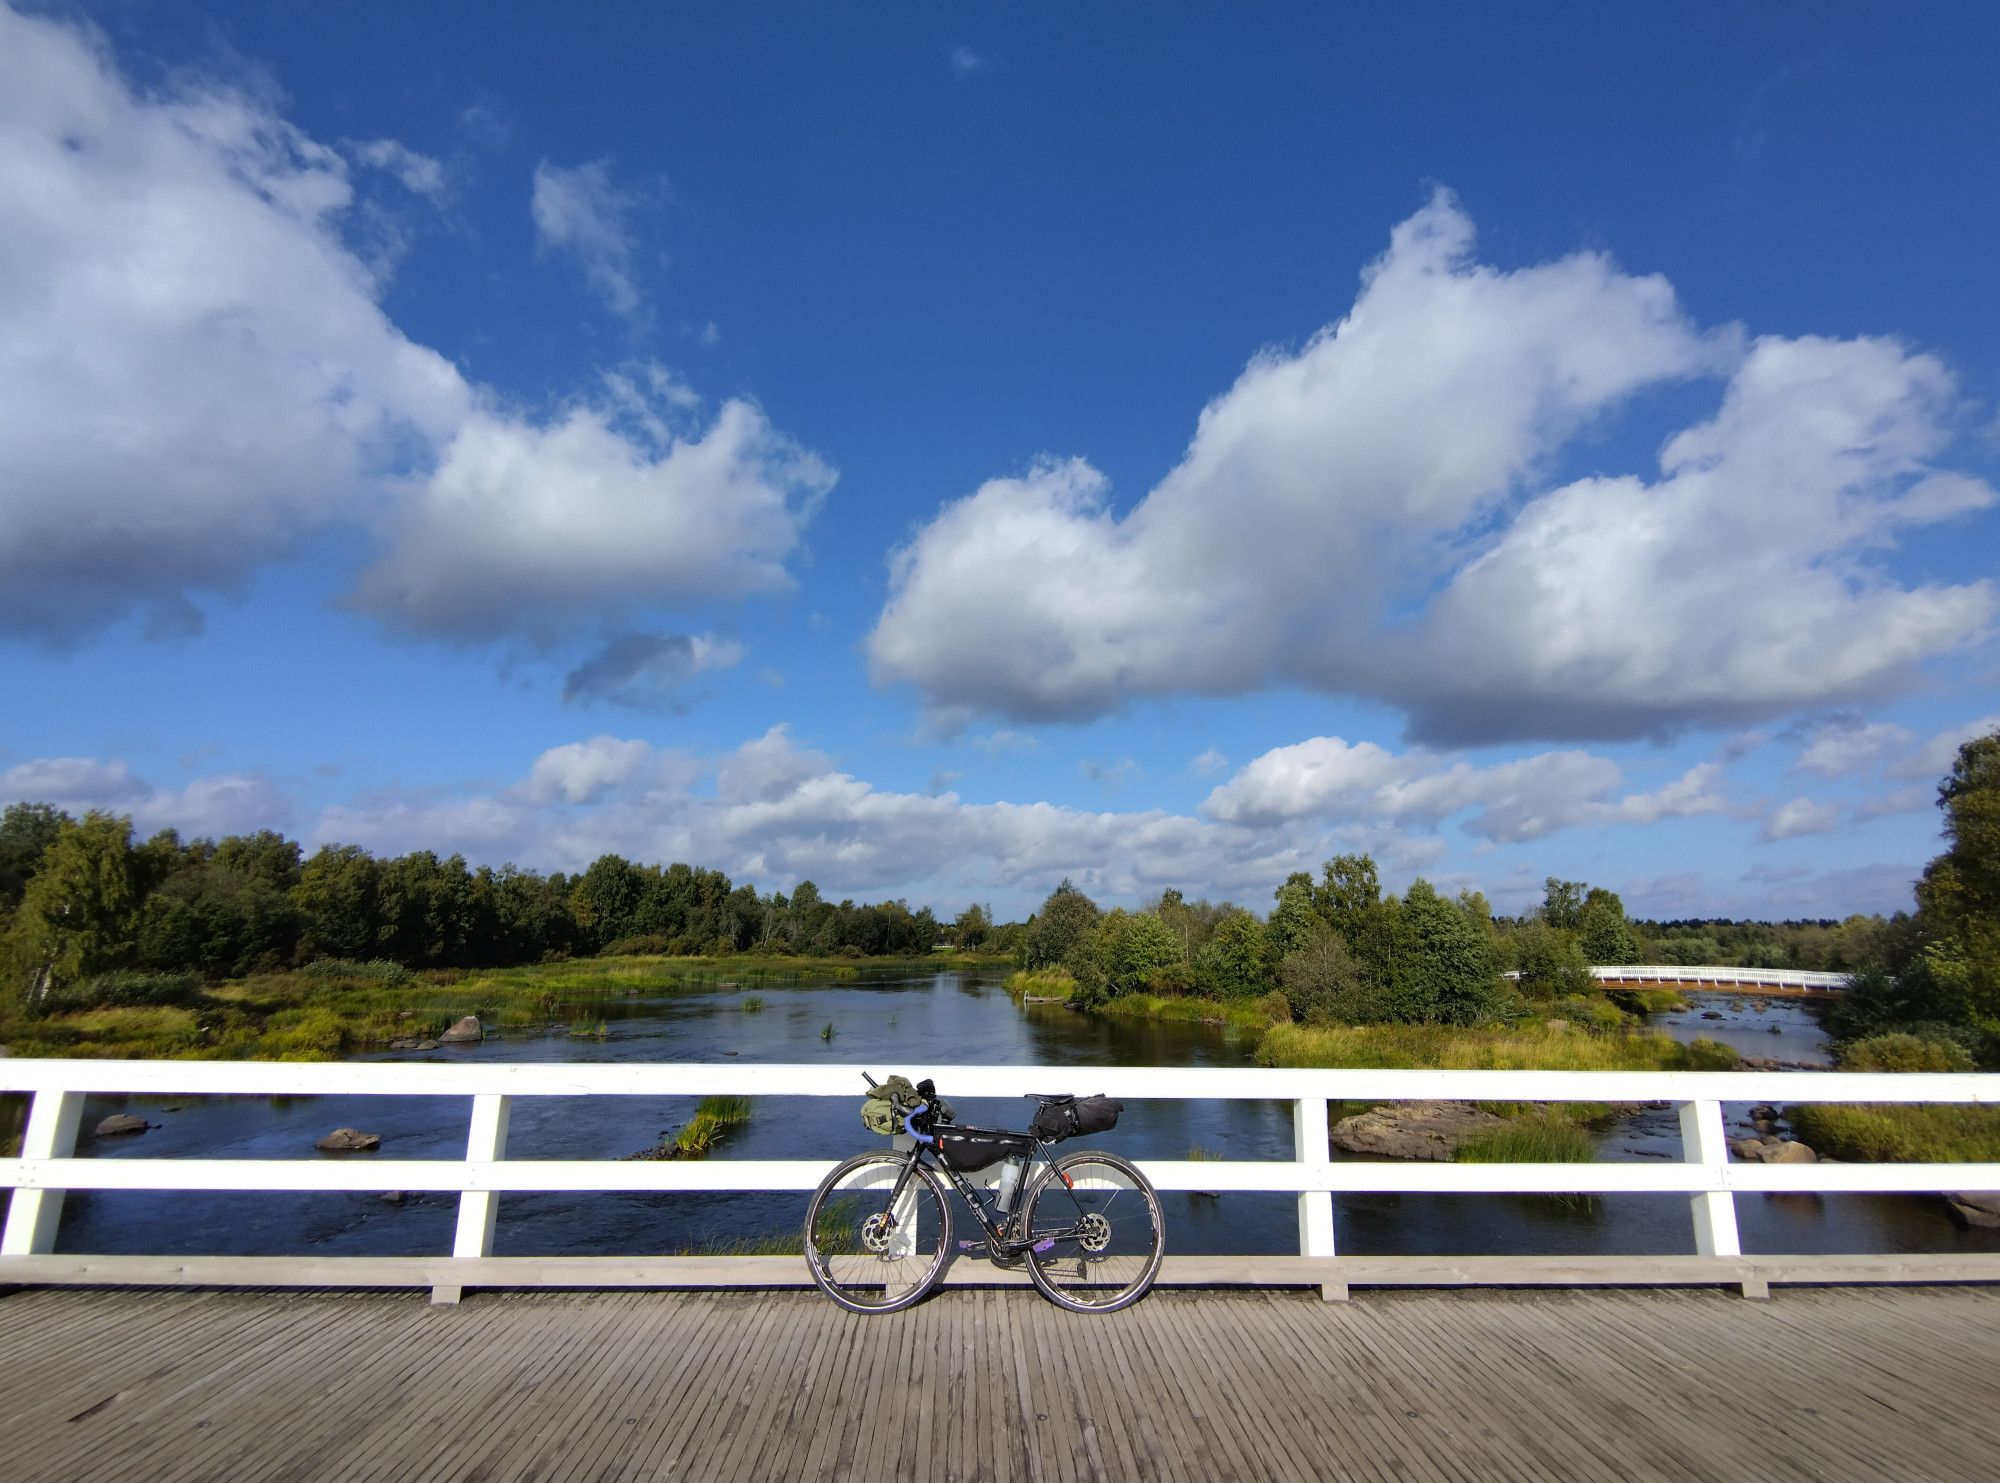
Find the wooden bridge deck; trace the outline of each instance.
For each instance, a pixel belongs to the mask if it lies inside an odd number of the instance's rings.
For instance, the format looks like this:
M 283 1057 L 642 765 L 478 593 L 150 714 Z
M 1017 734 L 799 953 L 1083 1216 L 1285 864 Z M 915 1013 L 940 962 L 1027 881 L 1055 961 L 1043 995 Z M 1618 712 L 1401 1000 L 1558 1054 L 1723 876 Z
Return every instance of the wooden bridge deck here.
M 41 1480 L 382 1479 L 893 1479 L 1352 1478 L 1437 1483 L 1460 1479 L 1990 1479 L 2000 1474 L 2000 1289 L 1792 1289 L 1763 1304 L 1708 1290 L 1380 1293 L 1332 1306 L 1300 1293 L 1157 1291 L 1130 1312 L 1099 1318 L 1065 1315 L 1022 1290 L 947 1291 L 902 1317 L 856 1319 L 808 1292 L 552 1292 L 482 1295 L 452 1310 L 407 1294 L 243 1291 L 23 1290 L 0 1298 L 0 1466 L 11 1483 Z

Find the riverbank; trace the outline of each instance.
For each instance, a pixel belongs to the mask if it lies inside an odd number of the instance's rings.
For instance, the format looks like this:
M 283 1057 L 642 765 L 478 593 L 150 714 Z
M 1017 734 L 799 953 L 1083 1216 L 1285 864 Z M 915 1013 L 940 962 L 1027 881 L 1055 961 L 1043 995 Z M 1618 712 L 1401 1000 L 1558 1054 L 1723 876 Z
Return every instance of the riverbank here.
M 723 992 L 745 985 L 860 982 L 866 975 L 999 968 L 1005 960 L 939 953 L 923 959 L 812 958 L 744 955 L 717 957 L 618 956 L 481 970 L 433 970 L 417 974 L 394 963 L 323 960 L 300 969 L 203 986 L 162 974 L 139 985 L 133 996 L 155 1000 L 36 1015 L 16 1009 L 0 1020 L 0 1048 L 12 1055 L 91 1058 L 328 1060 L 395 1043 L 432 1040 L 469 1015 L 494 1032 L 537 1030 L 568 1020 L 602 1021 L 605 1004 L 632 997 Z

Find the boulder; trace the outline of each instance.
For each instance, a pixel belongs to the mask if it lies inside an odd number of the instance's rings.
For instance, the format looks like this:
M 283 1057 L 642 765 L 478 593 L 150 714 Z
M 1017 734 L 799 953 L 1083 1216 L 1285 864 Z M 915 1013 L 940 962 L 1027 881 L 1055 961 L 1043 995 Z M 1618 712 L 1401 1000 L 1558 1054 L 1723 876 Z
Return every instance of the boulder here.
M 483 1039 L 483 1028 L 477 1016 L 468 1015 L 462 1018 L 441 1034 L 438 1038 L 441 1043 L 469 1043 L 478 1042 Z
M 1332 1143 L 1347 1152 L 1400 1158 L 1450 1161 L 1459 1142 L 1473 1134 L 1504 1126 L 1507 1120 L 1464 1101 L 1421 1101 L 1389 1104 L 1339 1121 L 1332 1130 Z
M 1726 1018 L 1722 1012 L 1713 1010 L 1702 1011 L 1700 1016 L 1703 1020 L 1718 1021 Z
M 372 1151 L 379 1147 L 381 1140 L 380 1135 L 348 1127 L 337 1129 L 316 1141 L 315 1146 L 318 1150 L 331 1152 Z
M 1775 1106 L 1770 1104 L 1760 1104 L 1749 1108 L 1749 1117 L 1753 1120 L 1775 1120 L 1778 1116 L 1778 1112 Z
M 377 1200 L 382 1203 L 395 1206 L 400 1206 L 404 1204 L 407 1197 L 404 1191 L 387 1191 L 376 1195 Z
M 1738 1158 L 1748 1162 L 1775 1164 L 1813 1163 L 1818 1161 L 1814 1150 L 1802 1143 L 1784 1141 L 1773 1138 L 1733 1140 L 1731 1146 Z
M 127 1114 L 118 1114 L 105 1117 L 95 1127 L 95 1136 L 99 1138 L 144 1133 L 150 1126 L 143 1117 Z
M 1985 1228 L 2000 1228 L 2000 1192 L 1989 1191 L 1985 1192 L 1956 1192 L 1945 1195 L 1952 1213 L 1969 1226 Z

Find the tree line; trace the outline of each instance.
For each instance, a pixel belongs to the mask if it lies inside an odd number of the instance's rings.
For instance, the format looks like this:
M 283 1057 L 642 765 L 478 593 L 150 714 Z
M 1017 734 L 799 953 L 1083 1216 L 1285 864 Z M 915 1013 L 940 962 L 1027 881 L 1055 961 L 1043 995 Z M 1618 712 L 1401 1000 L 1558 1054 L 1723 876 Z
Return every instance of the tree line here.
M 274 831 L 186 842 L 170 829 L 135 844 L 129 819 L 95 811 L 78 820 L 47 804 L 18 803 L 0 815 L 0 942 L 11 989 L 32 1001 L 116 970 L 191 974 L 216 981 L 325 959 L 390 960 L 411 968 L 488 968 L 604 953 L 729 954 L 749 952 L 830 956 L 923 956 L 944 942 L 968 950 L 1008 951 L 1008 937 L 982 905 L 969 906 L 948 924 L 900 900 L 871 903 L 825 901 L 810 880 L 787 895 L 734 884 L 725 873 L 682 864 L 648 865 L 606 853 L 577 875 L 469 865 L 462 856 L 420 851 L 382 859 L 355 845 L 327 845 L 307 857 L 298 843 Z

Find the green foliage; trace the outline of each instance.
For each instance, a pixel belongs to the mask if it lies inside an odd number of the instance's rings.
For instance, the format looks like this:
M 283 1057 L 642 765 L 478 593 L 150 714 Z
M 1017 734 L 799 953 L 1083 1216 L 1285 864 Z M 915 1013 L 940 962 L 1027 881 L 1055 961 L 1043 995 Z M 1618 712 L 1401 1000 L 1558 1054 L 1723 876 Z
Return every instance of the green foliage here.
M 1545 899 L 1540 911 L 1541 919 L 1550 926 L 1563 931 L 1578 932 L 1582 925 L 1582 910 L 1586 888 L 1583 882 L 1566 881 L 1553 876 L 1545 878 Z
M 1631 1023 L 1626 1013 L 1606 995 L 1594 991 L 1559 999 L 1552 1007 L 1553 1015 L 1573 1025 L 1597 1031 L 1619 1030 Z
M 1588 1163 L 1595 1158 L 1595 1140 L 1587 1130 L 1565 1116 L 1548 1113 L 1533 1113 L 1509 1121 L 1503 1126 L 1475 1133 L 1460 1141 L 1453 1150 L 1454 1161 L 1468 1163 Z
M 1257 1051 L 1258 1064 L 1281 1067 L 1340 1067 L 1378 1069 L 1730 1070 L 1739 1065 L 1735 1052 L 1706 1039 L 1684 1045 L 1656 1032 L 1597 1035 L 1566 1033 L 1543 1028 L 1459 1027 L 1430 1024 L 1381 1024 L 1313 1027 L 1279 1024 L 1266 1033 Z
M 1295 873 L 1276 893 L 1275 905 L 1266 923 L 1267 955 L 1271 962 L 1279 962 L 1288 955 L 1306 948 L 1313 939 L 1328 930 L 1315 905 L 1311 878 L 1303 873 Z
M 55 840 L 70 817 L 50 804 L 21 802 L 7 806 L 0 818 L 0 921 L 18 905 L 46 850 Z
M 1249 998 L 1268 991 L 1271 980 L 1263 925 L 1247 912 L 1236 911 L 1219 922 L 1194 963 L 1196 984 L 1203 993 L 1225 998 Z
M 1066 964 L 1099 920 L 1100 912 L 1095 902 L 1065 879 L 1050 894 L 1028 925 L 1022 965 L 1031 970 Z
M 1622 901 L 1617 894 L 1606 889 L 1593 887 L 1587 893 L 1577 913 L 1576 933 L 1584 959 L 1591 965 L 1634 963 L 1639 956 L 1639 946 L 1636 934 L 1626 915 Z
M 1590 992 L 1594 983 L 1576 933 L 1553 925 L 1539 918 L 1524 923 L 1513 935 L 1513 947 L 1520 991 L 1533 1000 L 1551 1000 Z
M 1947 1036 L 1923 1036 L 1907 1033 L 1889 1033 L 1843 1043 L 1838 1047 L 1837 1060 L 1842 1070 L 1882 1072 L 1969 1072 L 1976 1069 L 1974 1058 L 1966 1046 Z
M 32 1005 L 52 988 L 60 989 L 131 962 L 136 952 L 143 888 L 131 845 L 129 820 L 93 811 L 80 822 L 63 820 L 28 883 L 8 934 L 6 957 L 13 986 Z
M 334 958 L 320 958 L 304 964 L 297 972 L 310 978 L 332 981 L 355 981 L 390 986 L 402 986 L 417 983 L 417 976 L 401 964 L 385 959 L 374 959 L 360 962 Z
M 183 973 L 160 973 L 130 970 L 117 970 L 94 977 L 80 984 L 52 987 L 34 1008 L 41 1014 L 73 1013 L 96 1008 L 154 1006 L 195 1007 L 205 1001 L 194 975 Z
M 1034 971 L 1019 970 L 1009 976 L 1005 984 L 1007 991 L 1017 998 L 1025 997 L 1068 1000 L 1077 990 L 1077 981 L 1065 968 L 1048 968 Z
M 1308 1024 L 1359 1023 L 1380 1018 L 1384 1012 L 1383 995 L 1366 980 L 1361 967 L 1339 934 L 1322 923 L 1305 943 L 1280 961 L 1277 974 L 1293 1020 Z
M 320 1061 L 337 1059 L 350 1048 L 351 1036 L 347 1023 L 335 1012 L 321 1007 L 280 1011 L 265 1022 L 261 1056 L 266 1059 Z
M 1218 1025 L 1259 1033 L 1288 1020 L 1288 1007 L 1281 993 L 1273 992 L 1251 999 L 1220 999 L 1192 996 L 1163 998 L 1143 993 L 1129 994 L 1097 1005 L 1093 1012 L 1109 1016 L 1156 1021 Z
M 1384 1006 L 1392 1018 L 1407 1022 L 1472 1025 L 1494 1013 L 1500 986 L 1488 940 L 1450 903 L 1439 896 L 1426 880 L 1414 880 L 1396 915 L 1396 951 Z
M 1818 1104 L 1789 1108 L 1786 1116 L 1800 1139 L 1820 1154 L 1850 1162 L 2000 1162 L 2000 1105 Z
M 704 1158 L 726 1134 L 746 1124 L 752 1115 L 750 1098 L 740 1096 L 716 1095 L 703 1098 L 689 1122 L 683 1127 L 670 1148 L 670 1158 Z

